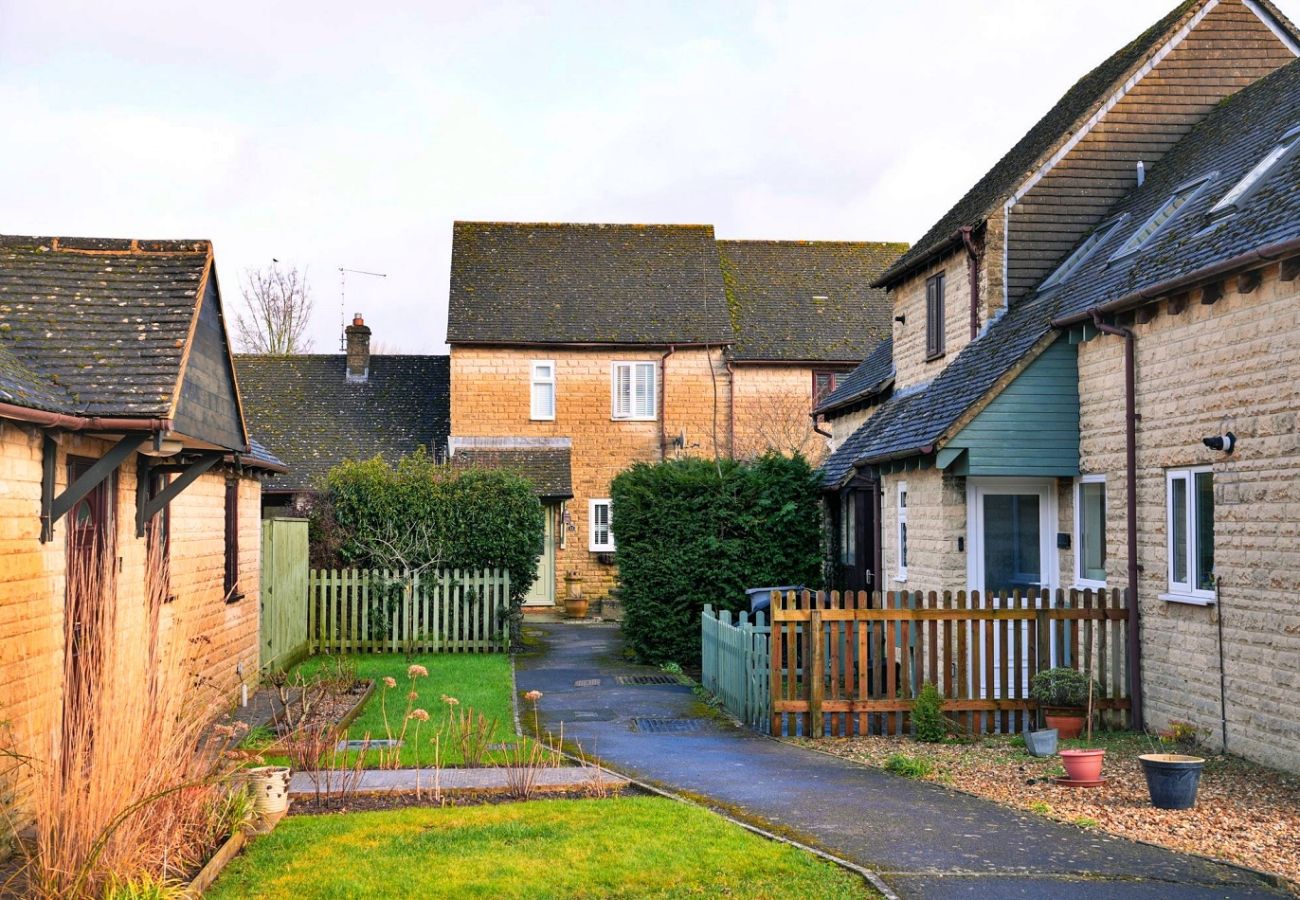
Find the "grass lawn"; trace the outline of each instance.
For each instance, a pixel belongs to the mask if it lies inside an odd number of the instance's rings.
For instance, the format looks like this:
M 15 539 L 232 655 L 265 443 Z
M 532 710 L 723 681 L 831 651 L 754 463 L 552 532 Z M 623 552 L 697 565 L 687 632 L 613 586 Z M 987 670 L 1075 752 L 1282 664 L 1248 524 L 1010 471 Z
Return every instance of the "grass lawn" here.
M 641 897 L 854 898 L 875 896 L 861 878 L 796 849 L 754 835 L 705 810 L 654 796 L 597 800 L 552 800 L 470 807 L 412 808 L 390 811 L 286 818 L 271 835 L 257 839 L 230 865 L 206 896 L 213 898 L 491 897 L 496 898 Z
M 420 695 L 414 705 L 429 712 L 430 721 L 422 724 L 420 732 L 419 765 L 433 766 L 433 737 L 447 722 L 449 707 L 440 699 L 444 694 L 459 699 L 461 710 L 470 707 L 497 722 L 492 742 L 515 742 L 512 705 L 512 681 L 509 655 L 503 654 L 419 654 L 409 657 L 404 654 L 361 654 L 350 657 L 355 661 L 359 678 L 376 680 L 376 690 L 361 712 L 348 728 L 348 738 L 360 741 L 368 732 L 371 739 L 386 739 L 381 697 L 384 677 L 389 675 L 398 681 L 397 689 L 389 689 L 387 699 L 388 717 L 394 737 L 400 732 L 408 687 L 407 669 L 412 663 L 424 666 L 430 675 L 416 679 L 415 689 Z M 407 731 L 406 743 L 401 749 L 402 767 L 415 766 L 417 761 L 413 721 Z M 448 741 L 445 732 L 440 753 L 443 765 L 460 765 L 463 761 L 455 741 Z M 269 739 L 269 732 L 255 730 L 244 741 L 245 747 L 255 747 Z M 326 663 L 325 657 L 311 657 L 298 667 L 309 674 Z M 378 753 L 369 751 L 366 763 L 367 768 L 378 766 Z M 505 752 L 489 754 L 489 763 L 505 762 Z M 267 757 L 274 764 L 286 764 L 282 759 Z

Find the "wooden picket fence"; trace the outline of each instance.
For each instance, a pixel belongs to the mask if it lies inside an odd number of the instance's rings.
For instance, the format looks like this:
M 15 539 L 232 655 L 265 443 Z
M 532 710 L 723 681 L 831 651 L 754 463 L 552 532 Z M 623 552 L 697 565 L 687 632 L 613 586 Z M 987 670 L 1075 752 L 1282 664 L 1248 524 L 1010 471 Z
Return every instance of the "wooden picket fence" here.
M 711 605 L 706 605 L 701 616 L 701 682 L 704 688 L 720 700 L 724 708 L 739 720 L 765 733 L 771 724 L 771 694 L 769 684 L 769 653 L 770 629 L 762 612 L 756 613 L 752 620 L 746 611 L 735 614 L 728 610 L 714 611 Z
M 803 736 L 910 734 L 910 709 L 924 682 L 933 683 L 941 694 L 945 714 L 960 729 L 969 733 L 1022 731 L 1036 720 L 1037 704 L 1028 696 L 1031 676 L 1056 665 L 1089 671 L 1102 687 L 1094 703 L 1108 725 L 1123 726 L 1128 722 L 1128 606 L 1121 591 L 1033 590 L 980 597 L 980 592 L 889 592 L 773 593 L 769 690 L 772 697 L 772 733 Z
M 509 642 L 508 625 L 510 582 L 508 570 L 442 570 L 420 573 L 374 570 L 312 570 L 308 580 L 307 631 L 313 652 L 381 653 L 396 652 L 474 652 L 507 651 Z

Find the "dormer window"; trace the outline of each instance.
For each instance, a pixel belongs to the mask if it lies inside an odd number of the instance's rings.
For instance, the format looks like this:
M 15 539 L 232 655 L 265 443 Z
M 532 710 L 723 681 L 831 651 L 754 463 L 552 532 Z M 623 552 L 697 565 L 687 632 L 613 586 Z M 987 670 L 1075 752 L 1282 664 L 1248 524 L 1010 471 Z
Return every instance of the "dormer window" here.
M 1118 259 L 1138 251 L 1160 232 L 1176 217 L 1180 210 L 1204 188 L 1212 176 L 1209 176 L 1181 185 L 1168 200 L 1147 220 L 1140 226 L 1110 259 Z
M 1042 289 L 1046 290 L 1059 284 L 1091 257 L 1094 253 L 1109 237 L 1125 218 L 1119 217 L 1097 227 L 1051 275 L 1042 285 Z
M 1300 126 L 1286 133 L 1278 144 L 1273 147 L 1240 181 L 1211 208 L 1210 212 L 1212 216 L 1230 215 L 1238 210 L 1241 206 L 1265 181 L 1269 173 L 1274 170 L 1300 146 Z

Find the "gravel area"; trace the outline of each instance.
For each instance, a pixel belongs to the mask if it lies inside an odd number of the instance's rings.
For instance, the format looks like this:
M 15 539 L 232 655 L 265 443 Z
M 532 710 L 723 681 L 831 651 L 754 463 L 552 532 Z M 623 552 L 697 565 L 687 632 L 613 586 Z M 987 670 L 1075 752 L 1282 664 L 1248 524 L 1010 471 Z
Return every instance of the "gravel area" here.
M 896 753 L 931 763 L 925 779 L 1057 820 L 1240 864 L 1280 876 L 1291 891 L 1300 897 L 1300 777 L 1278 772 L 1235 757 L 1192 751 L 1206 758 L 1195 809 L 1169 812 L 1151 807 L 1138 755 L 1150 752 L 1180 752 L 1154 746 L 1145 736 L 1128 733 L 1096 734 L 1092 746 L 1107 748 L 1103 774 L 1108 781 L 1098 788 L 1072 788 L 1056 785 L 1052 777 L 1065 773 L 1058 758 L 1039 759 L 1028 755 L 1018 737 L 988 737 L 965 743 L 923 744 L 907 738 L 884 737 L 790 741 L 880 768 Z M 1083 747 L 1082 741 L 1069 741 L 1062 748 Z

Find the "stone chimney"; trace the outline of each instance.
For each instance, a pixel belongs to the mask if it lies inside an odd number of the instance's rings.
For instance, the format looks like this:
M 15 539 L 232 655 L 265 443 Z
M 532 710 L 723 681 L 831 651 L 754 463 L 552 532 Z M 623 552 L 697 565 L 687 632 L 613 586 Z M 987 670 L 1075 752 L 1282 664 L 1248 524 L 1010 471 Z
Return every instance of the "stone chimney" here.
M 346 381 L 351 382 L 365 382 L 368 378 L 370 355 L 370 343 L 371 329 L 365 325 L 361 313 L 356 313 L 351 325 L 345 329 L 346 341 Z

